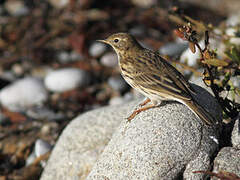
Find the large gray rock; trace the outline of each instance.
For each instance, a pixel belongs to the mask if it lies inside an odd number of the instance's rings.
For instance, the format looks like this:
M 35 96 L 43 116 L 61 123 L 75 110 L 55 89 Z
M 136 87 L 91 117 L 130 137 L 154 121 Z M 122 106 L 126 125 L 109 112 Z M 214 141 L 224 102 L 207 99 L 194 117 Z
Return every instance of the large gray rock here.
M 218 137 L 217 125 L 212 127 L 208 127 L 185 106 L 176 102 L 167 103 L 161 107 L 155 108 L 142 112 L 133 119 L 129 124 L 125 118 L 139 102 L 133 101 L 132 103 L 119 106 L 112 106 L 99 109 L 86 113 L 73 120 L 63 132 L 53 151 L 46 167 L 42 175 L 41 180 L 59 179 L 85 179 L 89 172 L 91 172 L 87 179 L 109 179 L 113 180 L 124 179 L 173 179 L 184 173 L 184 177 L 188 179 L 198 179 L 202 178 L 203 174 L 193 174 L 192 171 L 197 170 L 208 170 L 210 166 L 210 158 L 219 145 L 215 141 Z M 220 118 L 221 111 L 210 94 L 203 90 L 198 88 L 200 95 L 202 104 L 210 110 L 216 118 Z M 113 136 L 111 135 L 116 131 Z M 109 144 L 105 147 L 109 141 Z
M 73 179 L 81 180 L 85 179 L 98 157 L 102 152 L 104 148 L 111 138 L 112 135 L 116 128 L 120 123 L 126 116 L 127 112 L 131 109 L 136 102 L 136 101 L 126 105 L 122 106 L 118 106 L 106 107 L 91 111 L 79 116 L 72 121 L 66 128 L 63 132 L 54 148 L 50 158 L 49 157 L 48 163 L 42 175 L 41 180 L 50 180 L 54 179 L 61 180 L 75 180 Z
M 122 122 L 98 160 L 86 180 L 104 180 L 108 179 L 121 180 L 149 179 L 153 180 L 164 179 L 173 179 L 178 178 L 183 175 L 184 179 L 203 179 L 204 175 L 202 174 L 194 174 L 193 171 L 202 170 L 210 170 L 210 158 L 217 149 L 218 145 L 217 141 L 219 133 L 217 126 L 208 127 L 185 106 L 177 103 L 168 103 L 163 106 L 142 112 L 138 115 L 130 122 L 122 121 Z M 221 112 L 213 98 L 205 91 L 198 89 L 203 94 L 200 94 L 202 104 L 209 109 L 217 119 L 221 113 Z
M 240 150 L 232 147 L 225 147 L 221 149 L 221 150 L 218 154 L 214 161 L 214 168 L 213 172 L 217 173 L 221 171 L 230 172 L 228 173 L 233 173 L 240 177 Z M 212 178 L 215 179 L 217 178 Z

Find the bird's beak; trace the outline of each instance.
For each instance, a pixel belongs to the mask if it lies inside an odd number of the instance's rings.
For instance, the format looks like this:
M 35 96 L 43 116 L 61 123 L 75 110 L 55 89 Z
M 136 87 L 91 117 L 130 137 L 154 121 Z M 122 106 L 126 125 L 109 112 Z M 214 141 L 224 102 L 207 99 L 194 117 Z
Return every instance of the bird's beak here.
M 104 43 L 109 44 L 107 40 L 96 40 L 96 41 Z

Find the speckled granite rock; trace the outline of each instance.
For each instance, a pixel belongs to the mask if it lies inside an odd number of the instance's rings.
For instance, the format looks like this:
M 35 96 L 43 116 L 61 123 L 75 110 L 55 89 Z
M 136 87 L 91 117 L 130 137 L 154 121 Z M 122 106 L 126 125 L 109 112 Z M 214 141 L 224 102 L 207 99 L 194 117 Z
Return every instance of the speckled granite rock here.
M 214 138 L 218 139 L 218 132 L 216 127 L 207 127 L 188 109 L 184 105 L 176 103 L 168 103 L 166 105 L 147 111 L 141 113 L 133 119 L 130 123 L 123 121 L 95 165 L 86 180 L 103 180 L 107 179 L 122 180 L 149 179 L 153 180 L 164 179 L 173 179 L 178 178 L 183 175 L 185 179 L 191 180 L 203 179 L 204 174 L 194 174 L 191 172 L 198 170 L 210 170 L 210 157 L 217 149 L 219 145 L 215 142 Z M 203 97 L 205 106 L 217 117 L 221 112 L 211 97 L 206 91 L 202 91 L 201 97 Z
M 205 126 L 200 119 L 195 116 L 187 107 L 181 104 L 173 102 L 167 103 L 160 107 L 143 112 L 136 116 L 129 124 L 125 118 L 132 110 L 137 103 L 133 102 L 129 104 L 118 106 L 112 106 L 99 109 L 83 114 L 77 118 L 65 129 L 53 151 L 48 163 L 42 175 L 41 180 L 60 179 L 85 179 L 88 173 L 91 172 L 87 179 L 108 179 L 112 180 L 129 179 L 173 179 L 184 174 L 184 178 L 189 179 L 201 179 L 203 174 L 193 174 L 192 171 L 197 170 L 208 170 L 210 166 L 210 157 L 217 150 L 218 144 L 213 140 L 218 138 L 218 132 L 216 126 L 210 127 Z M 212 112 L 215 117 L 219 117 L 220 112 L 219 108 L 212 97 L 205 91 L 198 87 L 199 95 L 197 99 L 202 98 L 201 102 Z M 112 132 L 116 131 L 112 138 Z M 94 165 L 98 158 L 98 162 Z M 121 123 L 120 127 L 116 128 Z M 105 147 L 109 141 L 109 144 Z
M 214 168 L 213 172 L 217 172 L 224 171 L 228 172 L 233 173 L 240 177 L 240 150 L 232 147 L 225 147 L 221 149 L 221 150 L 218 154 L 214 161 Z M 216 178 L 212 178 L 213 180 L 218 179 Z
M 240 122 L 239 120 L 240 116 L 238 116 L 238 118 L 235 122 L 234 127 L 232 132 L 232 136 L 231 138 L 233 147 L 238 148 L 236 149 L 240 149 Z
M 63 132 L 53 150 L 46 167 L 42 175 L 41 180 L 54 180 L 52 179 L 61 180 L 75 180 L 73 179 L 81 180 L 85 179 L 98 157 L 102 152 L 104 148 L 111 138 L 112 134 L 120 123 L 126 116 L 126 114 L 132 107 L 136 102 L 129 103 L 131 104 L 118 106 L 106 107 L 94 110 L 83 114 L 73 120 L 66 128 Z

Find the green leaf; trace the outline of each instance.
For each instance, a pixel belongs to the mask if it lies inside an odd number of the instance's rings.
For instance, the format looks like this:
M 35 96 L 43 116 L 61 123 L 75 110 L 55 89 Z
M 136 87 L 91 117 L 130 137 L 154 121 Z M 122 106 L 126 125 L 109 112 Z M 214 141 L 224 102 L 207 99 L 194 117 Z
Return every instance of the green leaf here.
M 226 51 L 225 54 L 233 61 L 238 63 L 239 65 L 240 63 L 240 47 L 238 47 L 235 45 L 234 45 L 230 47 L 230 50 Z
M 228 65 L 228 61 L 227 63 L 226 61 L 214 58 L 210 59 L 206 59 L 203 61 L 202 62 L 206 64 L 218 67 L 221 66 L 227 66 Z

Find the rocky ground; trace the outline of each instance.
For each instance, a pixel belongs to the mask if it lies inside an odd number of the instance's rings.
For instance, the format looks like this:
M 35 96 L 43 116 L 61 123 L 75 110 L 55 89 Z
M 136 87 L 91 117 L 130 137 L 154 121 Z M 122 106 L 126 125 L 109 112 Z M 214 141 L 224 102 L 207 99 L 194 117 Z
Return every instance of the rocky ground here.
M 82 121 L 78 126 L 86 136 L 80 136 L 85 138 L 66 145 L 68 150 L 79 148 L 76 154 L 85 150 L 83 146 L 78 146 L 90 141 L 87 137 L 94 133 L 98 136 L 98 132 L 103 133 L 102 137 L 94 140 L 99 146 L 88 154 L 78 155 L 85 162 L 79 166 L 77 158 L 74 172 L 79 171 L 79 177 L 83 179 L 87 176 L 99 155 L 103 150 L 118 126 L 123 130 L 125 125 L 120 123 L 126 116 L 124 112 L 132 109 L 134 104 L 122 105 L 142 96 L 127 85 L 119 73 L 116 54 L 107 46 L 94 40 L 102 39 L 115 32 L 129 32 L 135 36 L 143 46 L 169 56 L 175 61 L 186 66 L 177 66 L 190 80 L 207 89 L 202 82 L 200 76 L 201 68 L 197 61 L 200 56 L 198 52 L 194 54 L 188 49 L 187 43 L 176 37 L 173 32 L 181 23 L 180 14 L 184 14 L 205 23 L 212 23 L 216 35 L 230 37 L 229 42 L 240 46 L 240 39 L 237 35 L 240 20 L 240 16 L 235 9 L 240 6 L 238 1 L 231 0 L 231 5 L 223 5 L 229 1 L 219 1 L 216 5 L 210 4 L 208 8 L 202 1 L 198 2 L 185 1 L 181 2 L 176 1 L 158 2 L 153 0 L 145 1 L 138 0 L 126 1 L 111 1 L 103 2 L 91 0 L 46 0 L 42 1 L 24 0 L 2 0 L 0 4 L 0 110 L 0 180 L 13 179 L 39 179 L 55 145 L 64 128 L 75 118 L 79 116 L 86 124 L 91 123 L 84 132 L 85 126 L 81 127 Z M 215 166 L 205 170 L 212 170 L 217 173 L 222 170 L 235 173 L 239 176 L 239 128 L 237 120 L 233 131 L 233 123 L 223 130 L 222 136 L 224 140 L 219 139 L 221 149 L 218 156 L 216 147 L 211 154 L 211 158 L 217 156 L 217 158 L 208 160 Z M 213 49 L 218 49 L 218 55 L 223 58 L 227 58 L 224 53 L 224 44 L 215 37 L 210 37 L 210 44 Z M 107 105 L 111 105 L 106 115 L 110 122 L 106 121 L 100 111 L 100 117 L 94 116 L 81 115 L 85 112 L 92 110 L 99 112 L 101 107 Z M 77 156 L 73 150 L 73 157 L 68 157 L 63 153 L 66 158 L 53 156 L 50 162 L 54 164 L 53 159 L 72 160 Z M 232 82 L 239 88 L 240 81 L 237 76 Z M 62 138 L 77 136 L 77 131 L 69 135 L 63 134 Z M 108 153 L 116 146 L 112 143 L 104 153 Z M 95 165 L 92 175 L 102 166 Z M 106 125 L 103 130 L 95 125 L 98 121 L 99 126 Z M 58 151 L 63 144 L 59 141 L 59 146 L 53 151 Z M 114 109 L 115 105 L 122 108 Z

